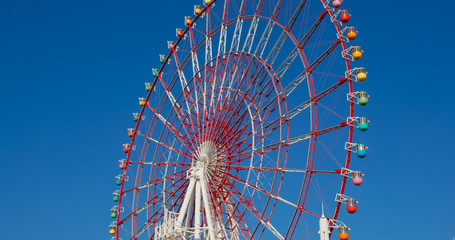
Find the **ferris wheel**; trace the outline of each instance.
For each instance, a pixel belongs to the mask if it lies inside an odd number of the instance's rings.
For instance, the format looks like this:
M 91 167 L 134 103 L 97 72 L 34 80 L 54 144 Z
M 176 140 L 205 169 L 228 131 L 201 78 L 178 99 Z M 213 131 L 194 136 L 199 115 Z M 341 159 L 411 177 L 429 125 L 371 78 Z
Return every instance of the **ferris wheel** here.
M 128 130 L 129 142 L 122 145 L 126 156 L 118 162 L 121 172 L 115 177 L 118 188 L 113 194 L 115 205 L 111 210 L 113 221 L 108 228 L 113 239 L 197 239 L 329 239 L 332 235 L 344 240 L 348 239 L 350 229 L 342 220 L 357 210 L 357 202 L 353 189 L 362 184 L 363 173 L 356 168 L 357 162 L 367 154 L 367 145 L 353 141 L 353 133 L 368 130 L 369 120 L 353 113 L 368 104 L 369 95 L 359 90 L 368 73 L 358 63 L 363 54 L 362 48 L 354 43 L 358 33 L 355 28 L 349 25 L 350 15 L 340 0 L 206 0 L 188 11 L 194 15 L 182 17 L 182 27 L 176 29 L 176 38 L 163 43 L 163 55 L 159 56 L 160 65 L 152 69 L 154 80 L 145 84 L 146 94 L 139 99 L 140 111 L 133 113 L 134 124 Z

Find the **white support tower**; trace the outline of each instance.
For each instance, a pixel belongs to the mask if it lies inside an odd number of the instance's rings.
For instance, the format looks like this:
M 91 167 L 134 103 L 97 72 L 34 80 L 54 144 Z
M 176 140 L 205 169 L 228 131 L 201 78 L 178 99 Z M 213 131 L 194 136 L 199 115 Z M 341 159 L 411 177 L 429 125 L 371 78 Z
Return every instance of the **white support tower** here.
M 202 240 L 200 239 L 211 240 L 222 239 L 225 234 L 224 224 L 218 220 L 215 216 L 208 183 L 209 176 L 213 176 L 213 171 L 217 162 L 217 153 L 216 146 L 210 141 L 206 141 L 201 144 L 198 149 L 196 158 L 197 160 L 187 173 L 187 177 L 189 181 L 182 204 L 178 213 L 169 211 L 165 208 L 163 219 L 160 225 L 155 227 L 155 240 L 166 240 L 187 239 Z M 238 224 L 235 220 L 231 219 L 229 223 L 236 233 Z M 205 215 L 205 221 L 202 221 L 202 215 Z M 234 239 L 239 236 L 235 236 Z

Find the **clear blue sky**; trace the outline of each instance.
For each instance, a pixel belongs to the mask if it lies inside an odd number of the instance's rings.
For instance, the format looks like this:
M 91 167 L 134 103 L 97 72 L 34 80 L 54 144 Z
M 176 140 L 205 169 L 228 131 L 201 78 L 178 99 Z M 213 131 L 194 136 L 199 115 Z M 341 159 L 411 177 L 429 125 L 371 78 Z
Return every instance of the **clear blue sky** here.
M 113 178 L 118 172 L 117 160 L 122 156 L 121 144 L 127 141 L 126 128 L 132 126 L 131 112 L 138 111 L 137 97 L 144 96 L 144 82 L 151 80 L 151 67 L 158 64 L 157 55 L 165 49 L 165 40 L 174 39 L 175 27 L 182 26 L 182 17 L 191 14 L 193 5 L 201 1 L 136 0 L 132 1 L 0 0 L 0 103 L 2 115 L 0 119 L 0 163 L 2 186 L 0 201 L 0 238 L 6 240 L 33 239 L 108 239 L 107 226 L 111 221 L 109 210 L 112 206 Z M 453 151 L 455 128 L 455 84 L 453 74 L 455 67 L 455 31 L 450 1 L 397 1 L 393 0 L 375 1 L 345 0 L 359 33 L 359 42 L 365 50 L 364 64 L 370 74 L 365 86 L 372 97 L 365 114 L 373 122 L 365 140 L 370 148 L 369 155 L 362 166 L 367 174 L 356 222 L 351 217 L 352 239 L 445 239 L 455 225 L 455 179 L 454 175 L 455 159 Z

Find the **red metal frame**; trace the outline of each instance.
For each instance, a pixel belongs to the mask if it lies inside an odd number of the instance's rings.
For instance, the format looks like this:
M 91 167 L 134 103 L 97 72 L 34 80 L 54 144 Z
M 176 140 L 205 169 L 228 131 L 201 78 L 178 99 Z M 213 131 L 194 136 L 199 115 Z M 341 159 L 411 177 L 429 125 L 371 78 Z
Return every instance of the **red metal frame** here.
M 262 58 L 246 53 L 234 53 L 227 51 L 227 56 L 220 56 L 211 63 L 211 67 L 205 66 L 201 68 L 202 76 L 198 78 L 190 78 L 187 92 L 184 87 L 180 94 L 175 98 L 176 102 L 186 103 L 190 106 L 200 105 L 199 100 L 192 95 L 193 90 L 201 95 L 204 90 L 202 79 L 207 83 L 214 84 L 216 77 L 222 77 L 218 70 L 219 64 L 224 73 L 243 66 L 243 77 L 232 83 L 238 84 L 232 99 L 240 98 L 235 101 L 217 101 L 212 111 L 203 111 L 202 116 L 195 113 L 194 107 L 185 110 L 183 105 L 172 105 L 172 111 L 165 117 L 166 123 L 161 123 L 157 115 L 165 112 L 170 102 L 163 97 L 157 107 L 150 105 L 149 100 L 154 91 L 149 92 L 146 98 L 147 105 L 142 108 L 130 145 L 135 144 L 137 135 L 144 139 L 140 156 L 138 161 L 131 161 L 131 150 L 127 155 L 120 191 L 119 210 L 122 205 L 123 194 L 133 193 L 133 211 L 121 220 L 119 212 L 117 219 L 116 239 L 119 238 L 119 226 L 130 220 L 133 233 L 138 230 L 134 206 L 140 206 L 139 188 L 143 177 L 143 167 L 138 167 L 136 172 L 135 187 L 124 190 L 126 173 L 130 164 L 144 167 L 151 141 L 148 137 L 156 135 L 155 131 L 157 126 L 164 125 L 158 138 L 153 141 L 157 146 L 153 154 L 147 190 L 147 223 L 149 238 L 153 236 L 150 229 L 154 223 L 159 223 L 162 213 L 154 206 L 163 199 L 156 186 L 166 181 L 172 182 L 172 190 L 165 190 L 171 196 L 178 194 L 169 208 L 179 209 L 187 183 L 185 171 L 191 166 L 192 154 L 204 140 L 213 140 L 229 159 L 219 170 L 225 176 L 218 185 L 210 188 L 214 209 L 220 216 L 233 217 L 244 226 L 239 228 L 244 238 L 253 239 L 258 232 L 258 239 L 263 235 L 265 227 L 260 230 L 261 222 L 257 224 L 251 232 L 244 216 L 247 211 L 265 221 L 270 219 L 278 200 L 273 198 L 275 192 L 280 193 L 285 172 L 275 170 L 270 191 L 256 186 L 249 187 L 269 196 L 262 211 L 256 209 L 251 199 L 245 199 L 245 195 L 227 177 L 240 183 L 247 184 L 239 175 L 240 171 L 247 170 L 240 164 L 246 160 L 277 150 L 276 167 L 286 166 L 289 144 L 283 143 L 289 136 L 289 118 L 278 118 L 264 127 L 266 132 L 258 139 L 263 140 L 267 135 L 279 130 L 280 139 L 273 145 L 266 149 L 255 151 L 253 156 L 243 153 L 253 145 L 243 141 L 251 136 L 245 103 L 250 103 L 254 111 L 263 111 L 262 120 L 253 120 L 255 126 L 261 126 L 278 111 L 281 117 L 288 113 L 286 98 L 283 94 L 283 87 L 272 67 Z M 345 42 L 338 40 L 310 65 L 303 49 L 326 16 L 333 17 L 334 13 L 328 8 L 320 14 L 317 20 L 300 41 L 293 35 L 293 28 L 307 1 L 302 1 L 287 24 L 283 26 L 278 20 L 284 0 L 279 1 L 273 15 L 269 18 L 261 16 L 264 5 L 263 0 L 258 5 L 255 13 L 258 18 L 272 21 L 283 30 L 298 48 L 300 59 L 304 66 L 311 103 L 311 136 L 307 160 L 307 167 L 294 214 L 284 237 L 288 239 L 292 239 L 302 213 L 307 213 L 319 218 L 318 214 L 305 209 L 305 203 L 313 173 L 335 173 L 335 171 L 323 171 L 314 169 L 316 144 L 319 135 L 347 126 L 344 122 L 332 127 L 318 130 L 317 102 L 345 83 L 349 85 L 349 92 L 353 92 L 352 82 L 343 79 L 320 93 L 316 93 L 312 73 L 340 44 L 342 50 L 346 50 Z M 211 20 L 211 6 L 217 1 L 212 1 L 183 33 L 189 35 L 191 50 L 197 52 L 204 46 L 203 42 L 196 44 L 193 34 L 193 24 L 205 13 L 208 21 L 206 36 L 215 37 L 221 32 L 219 27 L 212 31 Z M 172 92 L 179 80 L 174 74 L 173 81 L 166 81 L 161 74 L 166 66 L 164 63 L 152 84 L 152 90 L 158 83 L 167 91 Z M 183 71 L 190 62 L 186 57 L 182 62 L 177 53 L 177 47 L 184 37 L 180 37 L 167 56 L 166 63 L 172 58 L 178 68 Z M 142 123 L 141 119 L 148 110 L 153 115 L 146 134 L 137 131 Z M 233 213 L 222 205 L 228 205 L 222 185 L 228 187 L 228 197 L 233 201 L 237 199 Z M 166 162 L 166 155 L 170 152 L 177 153 L 184 159 L 180 162 L 170 163 Z M 222 24 L 228 27 L 235 24 L 235 20 L 228 20 L 228 6 L 223 12 Z M 174 173 L 167 175 L 166 179 L 160 178 L 160 168 L 174 166 Z M 253 15 L 245 15 L 247 6 L 243 5 L 241 19 L 246 20 L 252 19 Z M 339 193 L 343 195 L 346 185 L 346 177 L 342 177 Z M 344 167 L 349 168 L 351 152 L 347 151 Z M 354 104 L 349 101 L 349 116 L 353 118 Z M 348 142 L 352 142 L 353 134 L 353 127 L 349 126 Z M 338 202 L 332 218 L 337 219 L 340 208 Z M 261 90 L 255 93 L 260 99 L 253 98 L 248 94 L 255 91 L 259 86 Z M 274 91 L 276 95 L 265 105 L 261 106 Z M 182 145 L 174 147 L 175 141 L 170 145 L 170 140 L 177 140 Z M 345 59 L 347 71 L 351 70 L 349 61 Z M 340 26 L 334 24 L 337 33 L 341 33 Z M 285 158 L 279 160 L 283 153 Z M 247 91 L 241 92 L 242 87 Z M 261 172 L 266 170 L 254 169 Z M 270 215 L 265 216 L 268 210 Z

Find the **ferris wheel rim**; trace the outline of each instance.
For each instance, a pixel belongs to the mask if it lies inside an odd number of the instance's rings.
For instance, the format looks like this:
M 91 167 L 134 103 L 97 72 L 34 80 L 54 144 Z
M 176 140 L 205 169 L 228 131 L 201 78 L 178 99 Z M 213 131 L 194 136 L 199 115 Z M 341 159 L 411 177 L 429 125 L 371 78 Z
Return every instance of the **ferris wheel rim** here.
M 144 112 L 147 106 L 145 106 L 141 109 L 139 121 L 137 123 L 135 128 L 135 132 L 137 132 L 139 126 Z M 126 170 L 130 162 L 129 161 L 131 152 L 129 152 L 126 159 L 127 163 L 124 172 L 123 176 L 125 176 Z M 345 167 L 347 168 L 349 167 L 350 153 L 348 150 L 347 154 Z M 344 187 L 346 182 L 346 177 L 344 177 L 342 182 L 341 193 L 345 192 L 344 191 Z M 350 127 L 349 134 L 349 141 L 352 141 L 352 127 Z M 340 203 L 338 203 L 337 208 L 335 212 L 334 218 L 336 219 L 339 209 Z M 172 51 L 166 56 L 166 62 L 172 57 Z M 214 0 L 209 5 L 205 7 L 203 13 L 205 13 L 206 9 L 216 2 L 216 0 Z M 353 103 L 350 103 L 351 107 L 351 111 L 350 112 L 352 118 L 353 116 Z M 153 82 L 152 88 L 154 87 L 159 77 L 156 77 Z M 352 82 L 348 80 L 349 84 L 350 92 L 352 92 Z M 146 101 L 148 101 L 151 95 L 152 91 L 150 91 L 147 95 Z M 191 25 L 195 24 L 195 23 L 202 14 L 196 17 Z M 176 47 L 177 47 L 183 37 L 180 37 L 176 43 Z M 341 42 L 343 50 L 347 50 L 344 42 Z M 131 147 L 134 143 L 135 139 L 135 134 L 131 140 Z M 159 72 L 161 73 L 166 63 L 161 66 Z M 121 194 L 119 202 L 118 206 L 122 206 L 121 205 L 122 194 Z M 349 62 L 350 61 L 346 60 L 347 68 L 350 69 Z M 185 30 L 185 35 L 188 30 L 191 26 L 187 26 Z M 120 191 L 122 193 L 123 190 L 123 179 Z M 341 32 L 339 28 L 336 24 L 337 32 Z M 332 11 L 328 10 L 328 14 L 333 15 Z M 117 218 L 117 222 L 119 222 L 120 214 Z M 225 54 L 232 54 L 232 52 L 228 52 Z M 288 33 L 292 35 L 292 31 Z M 264 18 L 264 19 L 271 20 L 271 19 Z M 247 17 L 243 18 L 247 20 Z M 117 233 L 118 235 L 118 230 Z

